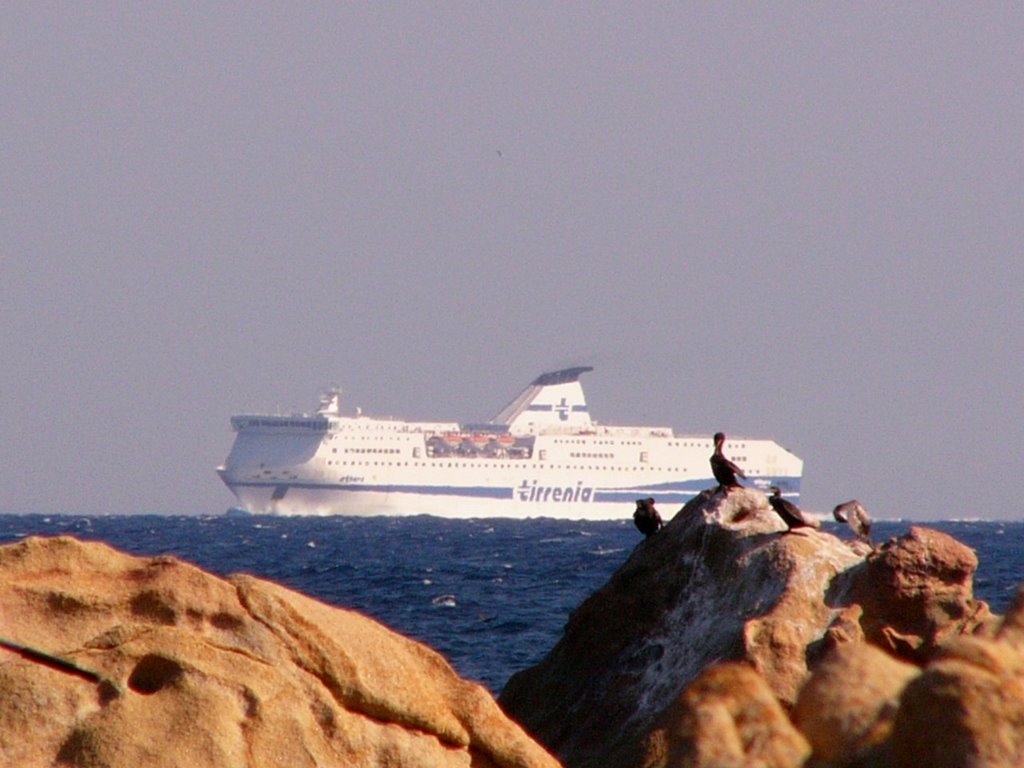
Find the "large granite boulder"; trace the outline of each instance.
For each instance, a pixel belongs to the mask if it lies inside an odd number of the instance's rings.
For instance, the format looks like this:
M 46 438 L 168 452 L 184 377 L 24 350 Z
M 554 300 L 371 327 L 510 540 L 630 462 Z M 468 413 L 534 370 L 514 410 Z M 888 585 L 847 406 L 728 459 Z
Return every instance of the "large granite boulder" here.
M 441 655 L 354 612 L 332 608 L 274 584 L 244 575 L 222 579 L 171 558 L 134 558 L 103 545 L 65 538 L 30 539 L 0 548 L 0 624 L 6 646 L 0 650 L 0 765 L 30 768 L 56 765 L 115 768 L 176 766 L 317 768 L 389 765 L 445 768 L 457 766 L 534 768 L 559 764 L 501 712 L 484 688 L 459 678 Z
M 737 489 L 726 494 L 705 492 L 686 505 L 659 533 L 639 543 L 624 565 L 571 615 L 561 641 L 537 666 L 513 675 L 500 696 L 501 706 L 569 765 L 607 768 L 648 764 L 657 741 L 650 738 L 684 689 L 712 664 L 723 661 L 744 661 L 758 673 L 785 706 L 793 703 L 808 671 L 808 659 L 820 652 L 826 632 L 843 608 L 833 597 L 835 576 L 861 562 L 863 558 L 832 534 L 808 528 L 789 532 L 768 504 L 764 494 L 752 489 Z

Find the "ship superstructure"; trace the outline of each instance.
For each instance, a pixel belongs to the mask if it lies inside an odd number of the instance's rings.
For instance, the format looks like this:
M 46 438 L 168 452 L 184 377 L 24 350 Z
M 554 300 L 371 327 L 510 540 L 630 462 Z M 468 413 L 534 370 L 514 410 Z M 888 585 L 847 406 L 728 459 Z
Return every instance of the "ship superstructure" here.
M 491 421 L 479 424 L 450 422 L 415 422 L 342 414 L 339 389 L 325 390 L 316 413 L 284 416 L 236 415 L 230 421 L 237 434 L 229 456 L 217 472 L 236 496 L 241 509 L 256 514 L 309 515 L 436 515 L 455 518 L 498 517 L 520 518 L 619 519 L 630 516 L 636 498 L 653 497 L 665 511 L 681 505 L 705 488 L 714 487 L 708 459 L 714 449 L 711 435 L 679 435 L 668 427 L 605 426 L 592 420 L 579 377 L 591 367 L 574 367 L 540 375 Z M 772 440 L 729 437 L 727 453 L 747 473 L 746 485 L 767 489 L 777 484 L 789 499 L 798 500 L 803 461 Z

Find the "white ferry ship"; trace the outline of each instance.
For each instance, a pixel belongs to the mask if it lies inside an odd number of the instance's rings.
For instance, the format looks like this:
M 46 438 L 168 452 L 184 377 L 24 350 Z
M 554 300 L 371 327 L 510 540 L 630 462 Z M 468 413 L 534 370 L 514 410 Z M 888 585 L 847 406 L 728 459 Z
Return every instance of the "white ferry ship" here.
M 680 435 L 668 427 L 608 426 L 592 421 L 579 377 L 592 367 L 574 367 L 540 375 L 491 421 L 480 424 L 449 422 L 414 422 L 341 414 L 340 390 L 326 390 L 316 413 L 285 416 L 239 415 L 230 418 L 237 435 L 229 456 L 217 472 L 239 501 L 239 509 L 254 514 L 307 515 L 433 515 L 456 518 L 483 517 L 597 519 L 630 518 L 637 498 L 652 497 L 668 515 L 703 489 L 716 486 L 708 460 L 714 448 L 711 435 Z M 772 440 L 728 437 L 724 451 L 747 475 L 746 485 L 766 490 L 777 484 L 790 500 L 798 500 L 803 461 Z

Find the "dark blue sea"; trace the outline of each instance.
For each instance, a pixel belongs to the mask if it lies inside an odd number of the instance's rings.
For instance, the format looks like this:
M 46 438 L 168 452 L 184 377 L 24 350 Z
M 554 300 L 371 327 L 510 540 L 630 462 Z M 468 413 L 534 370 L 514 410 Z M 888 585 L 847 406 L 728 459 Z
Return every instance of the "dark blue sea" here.
M 629 519 L 621 522 L 486 519 L 453 521 L 432 517 L 380 518 L 302 518 L 260 517 L 0 515 L 0 543 L 8 543 L 30 535 L 72 535 L 84 540 L 97 540 L 137 555 L 174 555 L 220 575 L 243 572 L 269 579 L 334 605 L 358 610 L 444 654 L 462 676 L 480 681 L 496 695 L 514 672 L 537 663 L 556 643 L 571 610 L 608 579 L 642 538 Z M 974 592 L 1000 614 L 1024 578 L 1024 522 L 944 522 L 925 524 L 948 533 L 975 550 L 980 560 Z M 910 522 L 876 522 L 872 532 L 878 542 L 907 531 Z M 826 523 L 826 528 L 846 539 L 846 529 Z

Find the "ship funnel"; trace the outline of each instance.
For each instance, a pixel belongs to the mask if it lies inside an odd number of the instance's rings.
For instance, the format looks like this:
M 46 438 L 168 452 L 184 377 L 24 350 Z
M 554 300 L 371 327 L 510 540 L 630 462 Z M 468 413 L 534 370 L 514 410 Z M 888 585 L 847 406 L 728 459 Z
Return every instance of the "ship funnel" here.
M 592 367 L 576 367 L 542 374 L 525 389 L 494 418 L 494 422 L 506 424 L 512 432 L 530 432 L 539 427 L 562 427 L 567 429 L 586 429 L 592 425 L 582 386 L 579 381 L 579 375 L 592 370 Z

